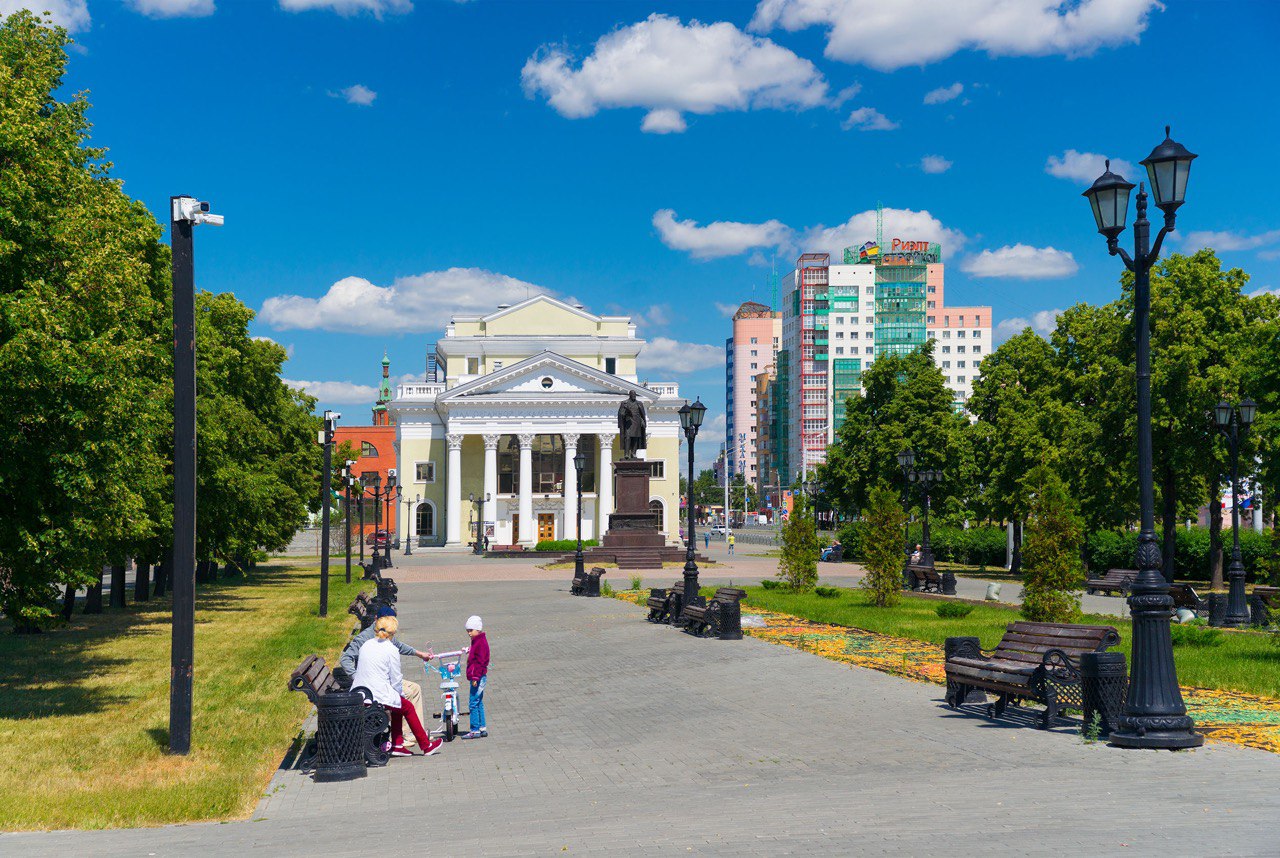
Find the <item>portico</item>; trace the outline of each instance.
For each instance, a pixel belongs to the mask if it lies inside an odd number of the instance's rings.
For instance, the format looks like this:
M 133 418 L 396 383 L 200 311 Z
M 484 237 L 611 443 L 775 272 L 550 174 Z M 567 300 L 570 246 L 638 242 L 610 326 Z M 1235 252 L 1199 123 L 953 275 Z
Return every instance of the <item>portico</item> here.
M 400 532 L 410 534 L 418 545 L 464 545 L 482 534 L 493 544 L 516 544 L 530 548 L 543 540 L 577 539 L 577 476 L 573 458 L 582 449 L 589 462 L 582 475 L 582 539 L 599 538 L 614 510 L 613 463 L 619 456 L 617 405 L 633 392 L 649 414 L 650 444 L 643 457 L 651 463 L 651 507 L 659 513 L 669 542 L 679 539 L 679 407 L 684 404 L 674 383 L 648 383 L 552 351 L 549 346 L 577 345 L 578 338 L 520 332 L 517 343 L 486 336 L 484 347 L 514 356 L 515 347 L 545 346 L 535 354 L 510 363 L 496 360 L 488 372 L 462 373 L 450 381 L 401 384 L 389 408 L 397 428 L 402 474 L 407 475 L 406 494 L 423 493 L 424 502 L 443 512 L 440 533 L 424 534 L 414 529 L 415 518 L 402 506 Z M 629 320 L 621 319 L 617 335 L 603 337 L 606 351 L 637 353 L 644 342 L 635 339 Z M 542 295 L 524 303 L 544 316 L 548 310 L 610 322 L 610 317 L 596 317 Z M 509 325 L 517 306 L 491 315 Z M 634 369 L 613 358 L 607 362 L 613 370 Z M 448 349 L 469 352 L 471 347 L 449 343 Z M 445 473 L 436 482 L 437 461 Z M 465 369 L 480 370 L 473 358 Z

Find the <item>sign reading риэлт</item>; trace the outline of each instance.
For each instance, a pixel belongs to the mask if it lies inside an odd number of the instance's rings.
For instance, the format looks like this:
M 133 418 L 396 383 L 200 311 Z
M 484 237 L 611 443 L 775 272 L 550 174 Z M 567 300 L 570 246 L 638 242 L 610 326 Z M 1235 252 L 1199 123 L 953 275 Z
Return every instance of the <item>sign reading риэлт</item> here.
M 924 241 L 909 241 L 894 238 L 891 242 L 890 247 L 880 255 L 879 265 L 918 265 L 941 262 L 941 244 Z

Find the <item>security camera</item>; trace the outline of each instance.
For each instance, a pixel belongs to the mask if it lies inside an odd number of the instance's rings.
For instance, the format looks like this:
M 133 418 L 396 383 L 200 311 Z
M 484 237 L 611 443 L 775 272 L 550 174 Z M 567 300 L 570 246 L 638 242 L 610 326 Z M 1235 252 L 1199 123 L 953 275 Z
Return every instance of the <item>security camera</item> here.
M 208 202 L 199 201 L 189 196 L 181 196 L 172 198 L 172 220 L 177 221 L 186 221 L 197 224 L 207 224 L 220 226 L 224 224 L 224 216 L 209 213 L 210 206 Z
M 394 468 L 389 468 L 387 472 L 389 477 L 395 477 L 397 474 L 397 470 Z

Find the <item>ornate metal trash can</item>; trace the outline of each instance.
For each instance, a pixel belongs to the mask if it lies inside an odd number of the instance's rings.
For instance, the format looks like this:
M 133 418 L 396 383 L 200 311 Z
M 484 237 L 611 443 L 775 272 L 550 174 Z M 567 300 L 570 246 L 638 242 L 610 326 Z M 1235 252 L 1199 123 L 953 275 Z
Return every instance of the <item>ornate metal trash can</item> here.
M 606 570 L 602 567 L 593 567 L 587 574 L 586 590 L 583 595 L 587 597 L 600 597 L 601 593 L 600 589 L 601 585 L 600 582 L 601 576 L 605 574 Z
M 741 606 L 737 599 L 718 601 L 714 604 L 717 608 L 713 625 L 713 630 L 719 640 L 741 640 L 743 636 L 741 624 Z
M 1251 624 L 1255 626 L 1268 626 L 1271 621 L 1271 613 L 1266 603 L 1261 596 L 1255 595 L 1249 600 L 1251 619 Z
M 316 698 L 318 720 L 314 780 L 318 782 L 348 781 L 366 776 L 364 737 L 365 708 L 363 695 L 359 693 L 331 691 Z
M 1225 625 L 1229 598 L 1229 594 L 1223 593 L 1209 593 L 1206 598 L 1208 605 L 1208 621 L 1210 626 L 1221 626 Z
M 382 577 L 379 577 L 377 584 L 377 597 L 384 605 L 393 606 L 397 603 L 398 587 L 394 579 Z
M 956 595 L 956 578 L 953 572 L 948 570 L 941 574 L 941 581 L 942 593 L 945 595 Z
M 957 650 L 963 646 L 973 652 L 980 651 L 981 643 L 979 637 L 947 637 L 944 642 L 944 662 L 951 659 Z M 987 697 L 985 691 L 979 688 L 969 688 L 963 700 L 954 700 L 957 706 L 963 703 L 976 704 L 987 704 Z M 956 683 L 948 678 L 947 685 L 947 699 L 950 700 L 954 698 L 957 691 Z
M 1082 654 L 1080 658 L 1084 722 L 1087 729 L 1097 715 L 1101 735 L 1109 735 L 1115 728 L 1126 698 L 1128 681 L 1125 655 L 1120 652 L 1092 652 Z

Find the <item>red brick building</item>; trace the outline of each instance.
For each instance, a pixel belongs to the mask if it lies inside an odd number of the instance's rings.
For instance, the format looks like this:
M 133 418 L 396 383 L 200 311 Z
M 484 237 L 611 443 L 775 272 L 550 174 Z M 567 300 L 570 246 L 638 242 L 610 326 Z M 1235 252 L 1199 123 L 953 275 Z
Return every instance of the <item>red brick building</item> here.
M 389 376 L 390 359 L 384 354 L 382 365 L 382 377 L 377 400 L 372 409 L 372 426 L 348 426 L 340 424 L 335 431 L 335 451 L 341 451 L 345 442 L 349 445 L 350 453 L 349 458 L 355 461 L 352 471 L 367 487 L 372 485 L 372 477 L 376 475 L 380 480 L 380 484 L 385 488 L 389 470 L 395 468 L 397 458 L 395 449 L 396 429 L 390 422 L 387 404 L 393 397 Z M 364 535 L 370 535 L 375 531 L 372 488 L 366 491 L 364 515 Z M 381 529 L 391 530 L 394 540 L 396 510 L 391 509 L 390 526 L 387 525 L 387 510 L 385 506 L 377 513 Z M 358 509 L 353 502 L 352 519 L 359 524 Z

